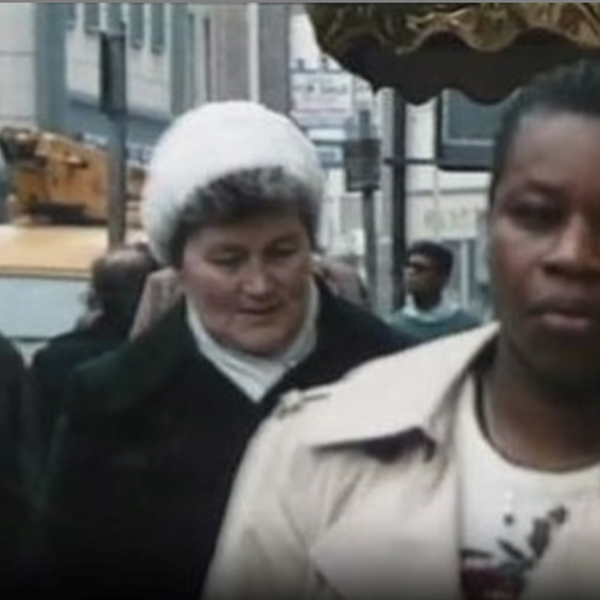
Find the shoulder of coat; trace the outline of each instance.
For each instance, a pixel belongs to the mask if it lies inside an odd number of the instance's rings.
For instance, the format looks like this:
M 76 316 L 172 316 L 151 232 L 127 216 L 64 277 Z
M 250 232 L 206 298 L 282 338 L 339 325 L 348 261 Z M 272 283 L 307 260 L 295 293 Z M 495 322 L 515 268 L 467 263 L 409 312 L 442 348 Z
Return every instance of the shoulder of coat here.
M 331 396 L 334 385 L 326 385 L 303 390 L 294 389 L 284 394 L 274 412 L 274 416 L 280 419 L 289 417 L 302 411 L 309 405 L 314 402 L 326 399 Z

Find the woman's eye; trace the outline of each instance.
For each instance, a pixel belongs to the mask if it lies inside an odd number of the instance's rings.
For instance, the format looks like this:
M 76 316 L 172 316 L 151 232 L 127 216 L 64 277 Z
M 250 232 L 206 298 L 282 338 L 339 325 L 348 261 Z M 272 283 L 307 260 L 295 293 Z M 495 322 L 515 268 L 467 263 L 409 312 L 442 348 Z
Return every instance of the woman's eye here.
M 522 225 L 528 228 L 535 229 L 551 227 L 559 222 L 561 218 L 561 211 L 556 207 L 544 203 L 523 201 L 515 203 L 510 212 L 515 220 Z
M 283 247 L 279 247 L 274 249 L 270 252 L 270 256 L 275 259 L 282 259 L 293 256 L 298 252 L 298 248 L 295 246 L 285 246 Z
M 211 262 L 215 265 L 219 267 L 230 268 L 234 268 L 242 264 L 243 260 L 244 260 L 242 256 L 234 255 L 223 255 L 221 256 L 216 256 L 212 258 Z

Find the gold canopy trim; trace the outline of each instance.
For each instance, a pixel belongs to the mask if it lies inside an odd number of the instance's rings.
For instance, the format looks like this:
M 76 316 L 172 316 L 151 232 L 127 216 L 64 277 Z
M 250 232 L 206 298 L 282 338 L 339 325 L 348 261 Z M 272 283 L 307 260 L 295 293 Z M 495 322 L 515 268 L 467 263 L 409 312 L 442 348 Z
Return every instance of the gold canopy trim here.
M 307 4 L 307 11 L 314 25 L 319 43 L 323 49 L 335 58 L 343 56 L 351 49 L 357 39 L 369 37 L 400 55 L 415 51 L 431 38 L 441 34 L 457 37 L 471 49 L 482 52 L 496 52 L 507 48 L 521 36 L 536 31 L 558 36 L 582 48 L 589 49 L 600 49 L 600 3 L 430 3 L 372 4 L 315 4 Z

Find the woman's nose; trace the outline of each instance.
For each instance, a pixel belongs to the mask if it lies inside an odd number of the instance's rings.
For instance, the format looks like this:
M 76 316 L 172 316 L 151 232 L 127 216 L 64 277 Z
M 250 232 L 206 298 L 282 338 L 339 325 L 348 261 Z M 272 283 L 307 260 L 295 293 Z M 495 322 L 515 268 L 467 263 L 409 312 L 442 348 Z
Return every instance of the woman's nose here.
M 586 220 L 582 219 L 573 219 L 562 231 L 559 236 L 552 252 L 549 256 L 549 265 L 565 274 L 574 275 L 592 273 L 600 275 L 600 231 Z
M 272 288 L 272 278 L 265 267 L 261 265 L 250 265 L 243 276 L 243 288 L 245 292 L 255 295 L 262 295 L 268 293 Z

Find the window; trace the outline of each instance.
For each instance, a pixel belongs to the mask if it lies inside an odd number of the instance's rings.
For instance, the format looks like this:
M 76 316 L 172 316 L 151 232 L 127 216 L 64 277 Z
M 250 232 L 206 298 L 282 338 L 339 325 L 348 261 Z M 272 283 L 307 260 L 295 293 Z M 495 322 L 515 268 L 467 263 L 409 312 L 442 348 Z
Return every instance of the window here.
M 165 3 L 153 3 L 151 6 L 151 48 L 153 52 L 158 53 L 162 52 L 165 47 L 165 33 L 166 21 L 165 17 L 166 7 Z
M 73 2 L 68 2 L 70 3 L 65 3 L 65 13 L 66 17 L 67 27 L 71 29 L 75 27 L 77 19 L 77 12 L 78 4 Z
M 92 3 L 84 2 L 83 5 L 83 10 L 84 28 L 86 32 L 90 33 L 94 33 L 98 31 L 100 27 L 100 5 L 97 3 Z
M 493 139 L 503 113 L 510 101 L 510 98 L 497 104 L 490 105 L 478 104 L 462 94 L 453 90 L 448 90 L 443 92 L 437 103 L 436 130 L 436 149 L 437 159 L 444 169 L 453 170 L 487 170 L 490 166 L 491 160 Z
M 145 29 L 145 11 L 146 5 L 143 3 L 129 3 L 129 34 L 132 47 L 136 48 L 140 48 L 144 45 Z
M 122 7 L 122 3 L 118 2 L 106 3 L 107 19 L 108 26 L 111 30 L 115 31 L 119 29 L 121 22 L 123 18 Z

